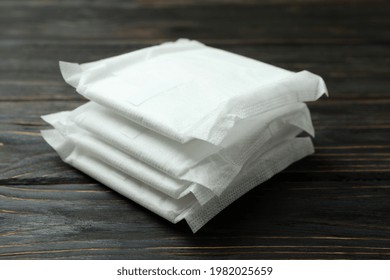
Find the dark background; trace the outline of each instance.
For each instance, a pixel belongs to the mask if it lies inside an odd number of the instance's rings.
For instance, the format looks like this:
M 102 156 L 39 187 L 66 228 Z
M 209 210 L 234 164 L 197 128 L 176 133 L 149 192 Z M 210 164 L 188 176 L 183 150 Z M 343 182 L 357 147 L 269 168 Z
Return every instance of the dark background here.
M 289 1 L 285 0 L 271 1 L 181 1 L 177 0 L 137 1 L 119 0 L 21 1 L 1 0 L 0 5 L 0 258 L 9 259 L 59 258 L 92 259 L 207 259 L 211 258 L 230 259 L 389 259 L 390 250 L 390 1 Z M 328 86 L 330 98 L 309 104 L 317 133 L 315 138 L 316 154 L 300 161 L 235 202 L 194 235 L 183 221 L 175 226 L 117 194 L 62 162 L 58 156 L 41 138 L 39 131 L 47 127 L 39 115 L 75 108 L 86 101 L 63 82 L 58 67 L 58 60 L 88 62 L 182 37 L 199 40 L 209 45 L 244 55 L 294 71 L 309 70 L 323 77 Z

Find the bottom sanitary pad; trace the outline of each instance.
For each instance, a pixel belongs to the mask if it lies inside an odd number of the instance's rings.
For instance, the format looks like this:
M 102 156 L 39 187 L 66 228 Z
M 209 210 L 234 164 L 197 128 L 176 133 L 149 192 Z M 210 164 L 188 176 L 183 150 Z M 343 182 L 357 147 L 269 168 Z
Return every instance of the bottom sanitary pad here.
M 70 137 L 65 135 L 56 129 L 42 131 L 43 137 L 59 154 L 64 161 L 130 199 L 173 223 L 185 219 L 194 233 L 198 230 L 228 205 L 250 190 L 284 169 L 296 161 L 314 152 L 310 138 L 297 138 L 286 140 L 266 152 L 254 153 L 231 183 L 219 196 L 212 194 L 205 188 L 205 199 L 200 202 L 191 191 L 179 198 L 174 198 L 143 182 L 108 164 L 95 154 L 90 152 Z M 167 175 L 161 174 L 168 181 L 173 179 Z M 202 187 L 198 190 L 202 194 Z

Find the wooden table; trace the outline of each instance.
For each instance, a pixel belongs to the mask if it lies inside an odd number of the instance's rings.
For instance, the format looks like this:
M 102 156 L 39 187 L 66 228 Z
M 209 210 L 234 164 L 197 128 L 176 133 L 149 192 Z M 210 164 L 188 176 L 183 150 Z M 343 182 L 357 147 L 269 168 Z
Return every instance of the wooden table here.
M 390 2 L 356 1 L 266 1 L 259 5 L 254 1 L 181 1 L 177 0 L 109 1 L 99 0 L 45 1 L 41 0 L 11 1 L 0 1 L 0 258 L 9 259 L 299 259 L 388 259 L 390 254 Z M 58 69 L 58 60 L 86 62 L 130 51 L 181 37 L 196 39 L 213 46 L 244 55 L 294 71 L 308 70 L 322 76 L 327 83 L 331 97 L 309 105 L 316 130 L 316 154 L 301 161 L 247 194 L 220 214 L 196 234 L 192 234 L 184 222 L 173 225 L 114 192 L 65 164 L 40 136 L 40 130 L 48 127 L 39 117 L 45 114 L 75 108 L 86 101 L 63 82 Z

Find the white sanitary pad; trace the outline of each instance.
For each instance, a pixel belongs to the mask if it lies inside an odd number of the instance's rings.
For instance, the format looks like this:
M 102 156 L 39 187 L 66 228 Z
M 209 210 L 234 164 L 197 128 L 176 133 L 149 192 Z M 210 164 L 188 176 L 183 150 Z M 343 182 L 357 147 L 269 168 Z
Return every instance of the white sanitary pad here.
M 215 197 L 202 206 L 197 201 L 194 196 L 189 194 L 179 199 L 174 199 L 142 182 L 131 177 L 103 162 L 70 141 L 59 132 L 55 130 L 46 130 L 41 132 L 44 138 L 59 154 L 64 161 L 113 189 L 114 190 L 173 223 L 186 219 L 194 233 L 223 209 L 235 200 L 260 183 L 268 179 L 285 168 L 292 163 L 301 158 L 313 152 L 313 148 L 309 138 L 298 138 L 286 141 L 278 145 L 273 149 L 262 155 L 254 154 L 248 162 L 247 167 L 240 173 L 223 194 L 219 197 Z
M 71 112 L 62 112 L 42 117 L 46 121 L 65 134 L 75 132 L 74 126 L 78 126 L 92 133 L 110 145 L 124 152 L 131 157 L 180 180 L 193 182 L 209 189 L 218 196 L 235 177 L 241 169 L 243 165 L 254 152 L 264 152 L 270 149 L 274 145 L 284 141 L 286 136 L 293 137 L 303 130 L 313 135 L 314 131 L 312 125 L 309 112 L 305 104 L 297 103 L 285 106 L 255 117 L 238 122 L 225 139 L 221 146 L 216 146 L 200 140 L 195 140 L 182 144 L 140 126 L 122 117 L 99 105 L 90 102 Z M 286 126 L 290 128 L 287 135 L 282 131 Z M 139 173 L 140 178 L 151 177 L 146 175 Z M 75 135 L 75 139 L 82 138 Z M 294 130 L 291 126 L 298 128 Z M 146 178 L 140 180 L 145 182 Z M 275 135 L 279 136 L 271 139 Z M 182 194 L 190 191 L 186 190 Z
M 55 129 L 42 131 L 42 136 L 58 153 L 62 160 L 130 199 L 173 223 L 185 219 L 194 233 L 228 205 L 250 190 L 284 169 L 291 164 L 314 152 L 310 138 L 299 135 L 304 132 L 314 137 L 314 131 L 309 110 L 303 102 L 316 100 L 328 91 L 321 77 L 306 71 L 296 73 L 235 54 L 207 46 L 197 41 L 181 39 L 175 42 L 166 43 L 117 56 L 83 64 L 60 62 L 60 70 L 66 82 L 75 88 L 77 92 L 89 99 L 87 103 L 71 111 L 58 112 L 41 117 Z
M 215 195 L 211 188 L 208 188 L 198 183 L 191 181 L 182 180 L 170 176 L 130 155 L 129 155 L 107 143 L 101 140 L 95 135 L 73 124 L 67 127 L 59 125 L 55 125 L 59 132 L 76 146 L 86 152 L 103 162 L 120 171 L 160 191 L 173 198 L 179 199 L 190 193 L 194 195 L 200 204 L 203 204 Z M 286 125 L 278 130 L 264 145 L 262 149 L 258 150 L 257 154 L 267 151 L 278 144 L 288 139 L 292 139 L 303 131 L 292 125 Z M 210 176 L 207 167 L 202 171 L 198 171 L 199 176 Z M 221 187 L 225 189 L 229 183 Z M 156 154 L 157 158 L 160 154 Z
M 231 128 L 240 120 L 260 114 L 288 104 L 315 100 L 328 91 L 321 77 L 306 71 L 295 73 L 245 57 L 203 45 L 199 42 L 181 39 L 175 42 L 167 43 L 118 56 L 89 63 L 81 64 L 61 62 L 60 67 L 65 81 L 76 88 L 77 92 L 143 126 L 179 142 L 184 143 L 196 138 L 218 145 L 226 136 Z

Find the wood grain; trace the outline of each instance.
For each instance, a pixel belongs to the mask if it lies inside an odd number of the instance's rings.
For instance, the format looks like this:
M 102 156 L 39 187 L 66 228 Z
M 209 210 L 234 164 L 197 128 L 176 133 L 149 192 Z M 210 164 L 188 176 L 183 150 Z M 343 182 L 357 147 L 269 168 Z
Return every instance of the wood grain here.
M 110 1 L 95 0 L 49 1 L 0 1 L 0 259 L 308 259 L 390 259 L 390 38 L 389 1 L 316 1 L 298 0 L 258 1 L 248 0 L 178 1 L 174 0 Z M 295 164 L 235 202 L 196 234 L 192 234 L 184 222 L 173 225 L 130 201 L 62 162 L 58 156 L 41 138 L 39 132 L 49 127 L 39 118 L 45 114 L 75 108 L 86 101 L 63 82 L 58 70 L 58 60 L 86 62 L 130 51 L 180 37 L 197 39 L 213 46 L 244 55 L 294 71 L 306 69 L 323 76 L 332 97 L 309 104 L 316 132 L 316 153 Z

